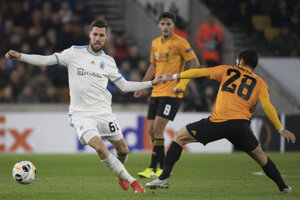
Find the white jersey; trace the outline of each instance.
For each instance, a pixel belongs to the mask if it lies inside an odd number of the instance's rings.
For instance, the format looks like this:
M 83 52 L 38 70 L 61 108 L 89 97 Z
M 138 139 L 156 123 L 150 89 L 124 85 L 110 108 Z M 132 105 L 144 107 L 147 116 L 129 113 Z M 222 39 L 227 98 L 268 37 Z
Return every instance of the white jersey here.
M 122 76 L 119 72 L 114 59 L 107 55 L 103 51 L 99 54 L 96 54 L 90 51 L 87 46 L 73 46 L 60 53 L 55 53 L 58 64 L 68 67 L 68 71 L 70 94 L 70 106 L 69 110 L 70 114 L 81 114 L 85 115 L 104 114 L 112 114 L 111 105 L 111 93 L 107 89 L 108 79 L 115 82 L 122 78 Z

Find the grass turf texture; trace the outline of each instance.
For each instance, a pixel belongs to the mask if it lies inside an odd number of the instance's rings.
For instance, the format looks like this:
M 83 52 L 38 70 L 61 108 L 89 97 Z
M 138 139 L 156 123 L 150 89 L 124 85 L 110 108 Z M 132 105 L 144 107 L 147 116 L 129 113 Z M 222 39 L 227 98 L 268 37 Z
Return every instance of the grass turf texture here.
M 234 153 L 232 154 L 183 154 L 175 166 L 170 179 L 170 188 L 167 190 L 158 189 L 153 192 L 149 190 L 144 194 L 134 194 L 131 188 L 127 191 L 123 191 L 118 183 L 118 179 L 107 169 L 101 164 L 98 158 L 95 154 L 54 155 L 10 154 L 0 154 L 0 199 L 23 199 L 37 200 L 46 199 L 53 199 L 57 200 L 76 199 L 160 199 L 228 199 L 232 200 L 249 199 L 270 199 L 274 200 L 279 199 L 300 199 L 300 153 L 287 153 L 283 154 L 275 153 L 268 153 L 269 157 L 275 162 L 287 184 L 292 186 L 293 192 L 289 194 L 281 194 L 274 183 L 270 179 L 265 176 L 252 175 L 253 172 L 262 171 L 260 167 L 247 155 L 242 153 Z M 20 160 L 28 160 L 34 163 L 37 169 L 37 176 L 35 181 L 28 185 L 24 185 L 18 184 L 11 176 L 13 165 Z M 126 167 L 133 176 L 137 178 L 137 172 L 143 170 L 147 165 L 150 158 L 150 154 L 130 154 Z M 137 179 L 144 185 L 153 179 Z

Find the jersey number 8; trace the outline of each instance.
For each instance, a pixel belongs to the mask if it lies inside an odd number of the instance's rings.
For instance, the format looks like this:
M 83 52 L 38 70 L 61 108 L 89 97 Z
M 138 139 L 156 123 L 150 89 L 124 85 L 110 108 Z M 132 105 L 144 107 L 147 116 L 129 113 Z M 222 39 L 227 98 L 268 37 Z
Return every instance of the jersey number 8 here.
M 171 105 L 170 104 L 166 104 L 164 110 L 163 114 L 167 116 L 170 114 L 171 109 Z

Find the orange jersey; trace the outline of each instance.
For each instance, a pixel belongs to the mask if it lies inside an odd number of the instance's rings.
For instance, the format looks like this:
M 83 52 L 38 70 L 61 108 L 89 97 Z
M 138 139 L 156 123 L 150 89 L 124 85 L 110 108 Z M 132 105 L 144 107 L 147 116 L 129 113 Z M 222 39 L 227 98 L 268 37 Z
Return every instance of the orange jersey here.
M 258 99 L 265 98 L 269 99 L 269 95 L 268 88 L 266 82 L 256 75 L 249 69 L 243 66 L 233 66 L 222 65 L 215 67 L 211 68 L 207 68 L 210 74 L 209 78 L 220 82 L 220 86 L 216 100 L 213 107 L 213 111 L 209 121 L 216 122 L 220 122 L 235 119 L 243 119 L 250 120 L 253 112 L 254 112 Z
M 189 43 L 183 38 L 177 35 L 173 34 L 169 39 L 162 43 L 162 38 L 161 36 L 157 38 L 152 41 L 151 56 L 151 63 L 155 63 L 156 66 L 155 71 L 155 77 L 160 74 L 175 74 L 184 71 L 185 62 L 190 60 L 196 57 L 196 56 Z M 170 81 L 165 84 L 161 83 L 155 86 L 152 91 L 152 97 L 177 97 L 182 98 L 184 94 L 175 94 L 174 89 L 176 87 L 177 81 Z

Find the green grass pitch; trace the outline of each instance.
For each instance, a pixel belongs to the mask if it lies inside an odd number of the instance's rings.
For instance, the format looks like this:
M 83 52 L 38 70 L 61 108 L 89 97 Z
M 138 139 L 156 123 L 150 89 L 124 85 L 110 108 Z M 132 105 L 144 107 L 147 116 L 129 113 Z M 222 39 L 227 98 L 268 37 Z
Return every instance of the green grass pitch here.
M 103 199 L 127 199 L 131 200 L 138 199 L 202 199 L 222 199 L 226 200 L 255 199 L 267 200 L 286 199 L 293 200 L 300 199 L 300 153 L 268 153 L 269 157 L 275 162 L 287 184 L 292 186 L 293 192 L 289 194 L 282 194 L 278 191 L 277 187 L 270 179 L 263 175 L 254 175 L 253 172 L 259 172 L 263 170 L 247 155 L 243 153 L 223 154 L 191 154 L 185 153 L 177 163 L 172 173 L 170 180 L 170 188 L 167 190 L 158 189 L 153 192 L 149 190 L 144 194 L 134 194 L 131 188 L 127 191 L 123 191 L 119 185 L 116 177 L 107 169 L 101 164 L 96 154 L 45 155 L 25 154 L 0 154 L 0 199 L 25 200 L 41 200 L 45 199 L 62 200 L 71 200 L 76 199 L 80 200 Z M 37 176 L 35 181 L 28 185 L 20 185 L 11 176 L 13 165 L 20 160 L 28 160 L 34 163 L 37 169 Z M 130 154 L 126 167 L 133 176 L 137 177 L 137 172 L 142 170 L 148 165 L 150 156 L 149 154 Z M 151 179 L 143 179 L 137 178 L 144 186 Z

